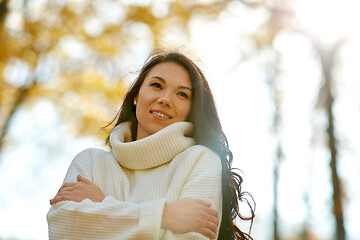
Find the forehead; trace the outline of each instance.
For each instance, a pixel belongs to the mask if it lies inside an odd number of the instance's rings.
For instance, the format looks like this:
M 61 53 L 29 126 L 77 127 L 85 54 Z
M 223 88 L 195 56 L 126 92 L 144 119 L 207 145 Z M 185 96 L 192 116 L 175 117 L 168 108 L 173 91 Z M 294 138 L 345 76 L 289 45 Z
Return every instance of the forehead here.
M 163 62 L 165 63 L 160 63 L 151 68 L 151 69 L 147 75 L 145 81 L 150 80 L 155 76 L 163 78 L 166 82 L 166 84 L 172 84 L 190 87 L 192 86 L 190 76 L 186 68 L 179 64 L 174 62 Z

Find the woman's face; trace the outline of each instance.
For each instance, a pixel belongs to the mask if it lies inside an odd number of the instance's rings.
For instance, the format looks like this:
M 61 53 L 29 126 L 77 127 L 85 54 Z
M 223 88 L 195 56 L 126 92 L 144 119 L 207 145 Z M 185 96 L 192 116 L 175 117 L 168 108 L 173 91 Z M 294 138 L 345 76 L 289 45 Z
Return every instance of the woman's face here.
M 185 68 L 178 64 L 173 62 L 165 62 L 156 65 L 149 71 L 144 80 L 135 99 L 136 103 L 136 116 L 138 121 L 137 134 L 137 140 L 153 134 L 167 126 L 173 123 L 181 121 L 185 121 L 190 111 L 192 95 L 192 89 L 191 80 L 188 72 Z

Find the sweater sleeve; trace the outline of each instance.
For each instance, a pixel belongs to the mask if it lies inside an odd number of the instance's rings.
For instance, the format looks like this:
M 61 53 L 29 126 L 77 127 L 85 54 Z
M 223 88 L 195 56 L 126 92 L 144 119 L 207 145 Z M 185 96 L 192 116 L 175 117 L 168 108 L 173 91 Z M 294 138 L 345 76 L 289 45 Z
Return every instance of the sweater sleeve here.
M 219 222 L 217 235 L 219 231 L 222 214 L 222 195 L 221 188 L 222 170 L 221 161 L 218 155 L 209 149 L 204 147 L 198 157 L 199 158 L 195 163 L 185 183 L 182 188 L 179 199 L 187 198 L 196 199 L 200 199 L 207 202 L 211 203 L 211 208 L 215 209 L 218 213 L 219 218 Z M 192 232 L 183 234 L 175 233 L 170 230 L 166 230 L 163 239 L 170 240 L 178 240 L 182 239 L 193 240 L 197 240 L 210 239 L 198 233 Z
M 137 204 L 137 203 L 126 202 L 120 201 L 111 196 L 106 196 L 102 202 L 94 202 L 87 198 L 80 203 L 72 201 L 64 201 L 54 204 L 50 209 L 47 215 L 50 239 L 160 239 L 162 214 L 165 202 L 165 198 Z M 89 149 L 78 154 L 72 162 L 66 175 L 64 182 L 72 182 L 76 181 L 76 176 L 79 174 L 91 180 L 92 178 L 92 157 L 91 150 Z

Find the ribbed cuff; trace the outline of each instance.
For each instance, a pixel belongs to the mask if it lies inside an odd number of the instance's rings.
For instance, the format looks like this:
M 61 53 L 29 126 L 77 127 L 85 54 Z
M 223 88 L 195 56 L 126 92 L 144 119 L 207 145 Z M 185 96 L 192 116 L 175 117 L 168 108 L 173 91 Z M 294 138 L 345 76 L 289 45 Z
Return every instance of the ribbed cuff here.
M 159 240 L 161 227 L 163 210 L 164 208 L 166 199 L 164 198 L 162 199 L 158 199 L 153 201 L 142 203 L 141 202 L 140 208 L 139 235 L 139 239 L 149 240 L 158 239 Z

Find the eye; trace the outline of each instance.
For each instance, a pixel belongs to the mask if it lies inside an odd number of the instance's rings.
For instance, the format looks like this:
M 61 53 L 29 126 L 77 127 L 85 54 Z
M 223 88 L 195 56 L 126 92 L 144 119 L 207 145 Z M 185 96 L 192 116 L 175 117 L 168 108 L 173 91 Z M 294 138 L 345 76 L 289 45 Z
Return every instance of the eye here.
M 179 92 L 178 95 L 187 99 L 189 98 L 188 94 L 184 92 Z
M 162 89 L 162 87 L 160 83 L 154 82 L 156 83 L 152 83 L 149 85 L 157 88 Z

